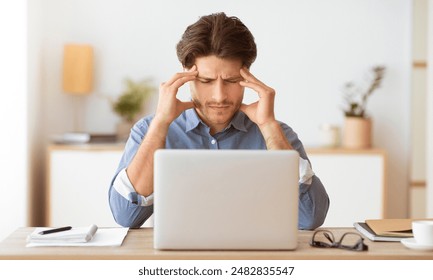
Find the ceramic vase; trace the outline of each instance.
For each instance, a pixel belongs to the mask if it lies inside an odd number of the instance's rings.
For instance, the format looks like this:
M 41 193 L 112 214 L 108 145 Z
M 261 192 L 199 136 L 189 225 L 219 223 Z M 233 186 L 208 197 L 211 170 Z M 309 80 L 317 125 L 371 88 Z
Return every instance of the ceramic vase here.
M 370 118 L 354 117 L 346 117 L 345 119 L 344 130 L 343 145 L 345 148 L 356 149 L 366 149 L 371 148 L 372 121 Z

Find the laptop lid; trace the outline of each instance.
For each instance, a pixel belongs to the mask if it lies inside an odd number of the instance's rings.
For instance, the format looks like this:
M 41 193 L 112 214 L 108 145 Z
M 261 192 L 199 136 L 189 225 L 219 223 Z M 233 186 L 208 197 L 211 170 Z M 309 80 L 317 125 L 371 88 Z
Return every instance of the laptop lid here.
M 298 206 L 299 156 L 296 151 L 234 150 L 159 150 L 155 153 L 154 170 L 154 248 L 159 249 L 185 249 L 254 250 L 286 250 L 295 249 L 297 245 Z

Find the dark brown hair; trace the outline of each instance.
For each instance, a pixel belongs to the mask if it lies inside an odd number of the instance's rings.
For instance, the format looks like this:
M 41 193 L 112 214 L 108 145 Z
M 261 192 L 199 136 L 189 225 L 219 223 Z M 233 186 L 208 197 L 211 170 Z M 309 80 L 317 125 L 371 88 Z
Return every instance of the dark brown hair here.
M 194 65 L 196 57 L 214 55 L 220 58 L 231 59 L 241 59 L 243 66 L 249 68 L 256 58 L 257 51 L 253 36 L 247 27 L 236 17 L 229 17 L 224 13 L 218 13 L 200 17 L 200 19 L 192 25 L 188 26 L 177 46 L 177 55 L 179 60 L 185 68 L 190 68 Z

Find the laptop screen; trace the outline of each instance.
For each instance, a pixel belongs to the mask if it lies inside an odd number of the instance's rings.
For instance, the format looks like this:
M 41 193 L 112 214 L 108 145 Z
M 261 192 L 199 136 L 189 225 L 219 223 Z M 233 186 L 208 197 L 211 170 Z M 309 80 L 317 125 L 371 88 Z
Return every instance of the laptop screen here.
M 160 249 L 268 249 L 293 249 L 297 246 L 299 159 L 297 151 L 236 150 L 159 150 L 155 153 L 154 218 L 154 247 Z

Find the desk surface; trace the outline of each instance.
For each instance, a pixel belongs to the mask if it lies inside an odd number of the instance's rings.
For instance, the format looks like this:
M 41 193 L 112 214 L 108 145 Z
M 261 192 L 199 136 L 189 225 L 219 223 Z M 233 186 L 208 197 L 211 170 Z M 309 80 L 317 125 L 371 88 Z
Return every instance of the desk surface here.
M 299 231 L 299 237 L 298 248 L 293 251 L 161 251 L 153 249 L 153 229 L 147 228 L 130 230 L 121 247 L 35 247 L 29 248 L 25 247 L 27 235 L 32 232 L 35 228 L 20 228 L 14 232 L 0 244 L 0 259 L 80 259 L 84 260 L 89 259 L 152 259 L 156 260 L 171 259 L 221 259 L 226 260 L 239 259 L 243 260 L 250 259 L 266 259 L 270 260 L 277 259 L 281 260 L 286 259 L 292 259 L 299 260 L 312 259 L 316 260 L 323 259 L 400 259 L 408 260 L 415 259 L 433 259 L 433 251 L 421 251 L 408 249 L 399 242 L 375 242 L 365 239 L 365 243 L 369 246 L 369 251 L 363 252 L 355 252 L 339 249 L 332 249 L 312 248 L 308 243 L 313 233 L 312 231 Z M 352 228 L 327 228 L 333 232 L 335 237 L 339 238 L 344 232 L 348 231 L 357 232 Z

